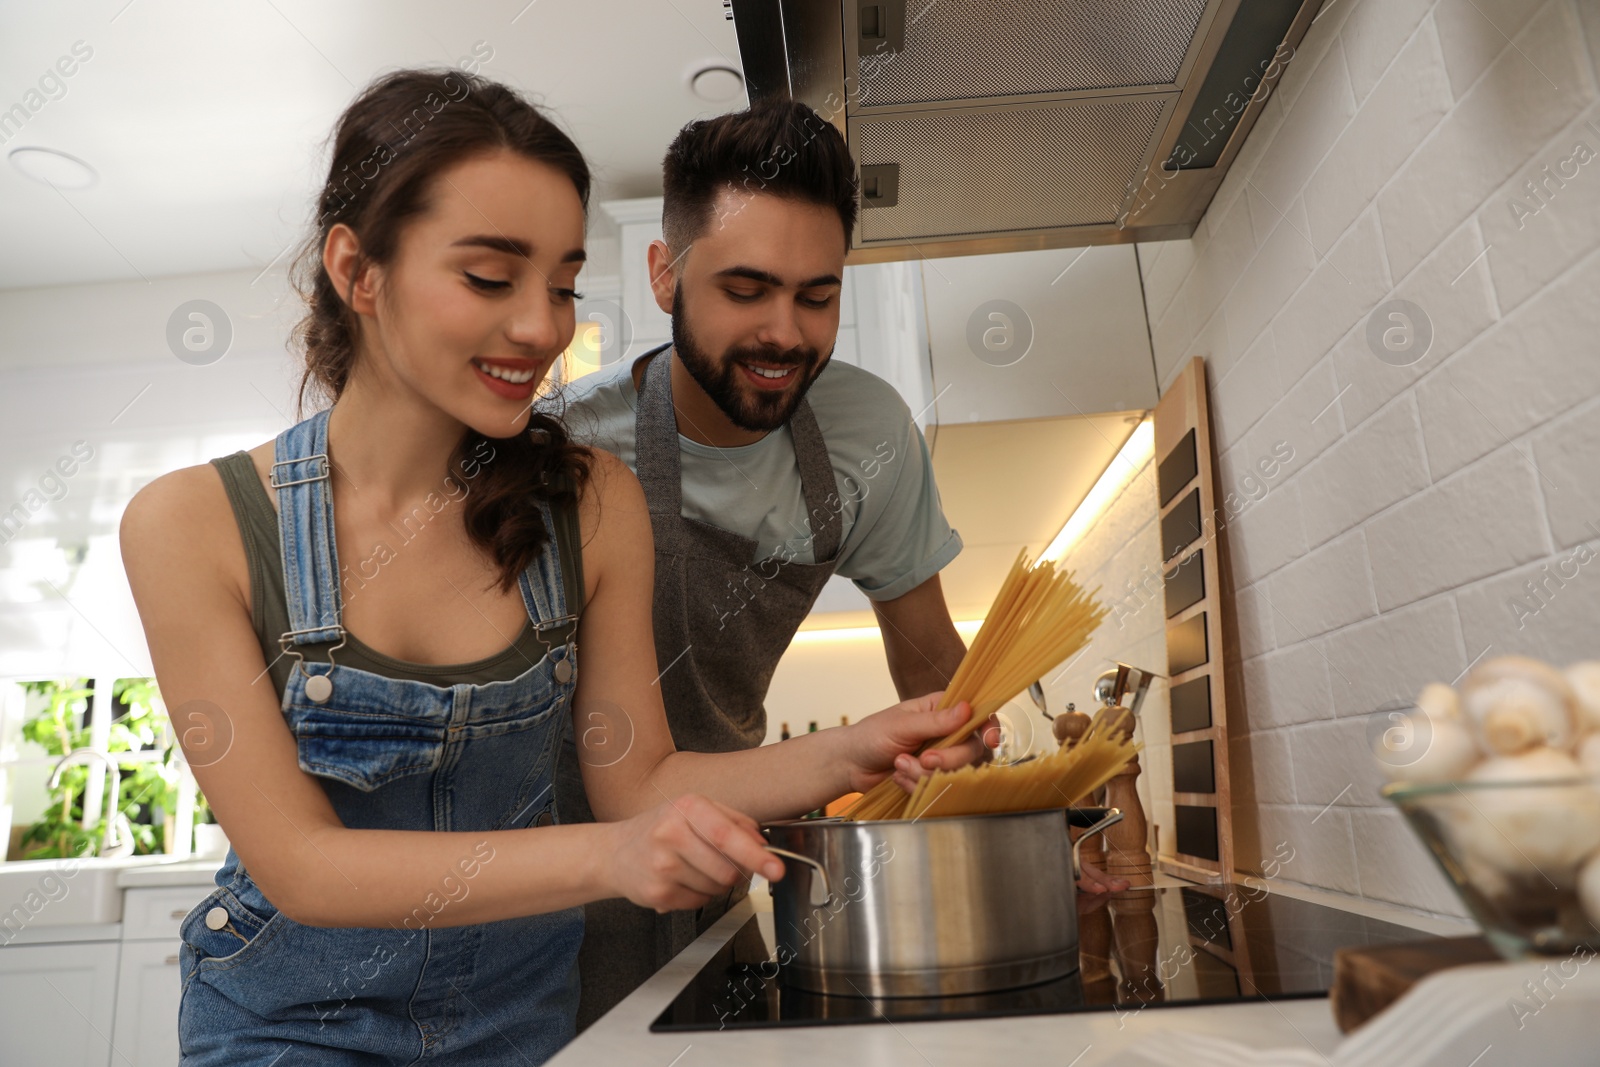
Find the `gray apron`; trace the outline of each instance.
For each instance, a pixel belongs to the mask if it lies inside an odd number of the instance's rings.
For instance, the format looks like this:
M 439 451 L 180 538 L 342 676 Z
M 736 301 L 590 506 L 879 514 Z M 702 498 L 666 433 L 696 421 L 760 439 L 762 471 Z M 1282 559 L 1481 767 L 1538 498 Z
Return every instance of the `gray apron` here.
M 842 534 L 841 509 L 828 452 L 808 402 L 802 399 L 789 422 L 811 530 L 813 563 L 782 562 L 780 556 L 752 564 L 759 546 L 753 540 L 682 515 L 680 445 L 671 393 L 671 354 L 665 347 L 650 355 L 640 388 L 636 422 L 636 469 L 649 506 L 655 545 L 654 635 L 663 699 L 674 743 L 679 750 L 726 753 L 758 746 L 766 737 L 765 695 L 778 662 L 835 567 Z M 641 985 L 747 893 L 744 884 L 702 908 L 661 915 L 620 898 L 588 904 L 579 968 L 582 992 L 577 1026 L 582 1030 Z M 557 804 L 563 822 L 594 821 L 583 790 L 576 750 L 569 732 L 558 773 Z

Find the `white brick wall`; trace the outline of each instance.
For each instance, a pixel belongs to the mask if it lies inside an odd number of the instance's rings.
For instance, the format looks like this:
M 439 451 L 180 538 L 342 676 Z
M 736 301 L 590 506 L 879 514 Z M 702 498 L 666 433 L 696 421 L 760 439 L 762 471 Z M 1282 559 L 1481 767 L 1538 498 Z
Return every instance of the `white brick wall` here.
M 1600 6 L 1589 0 L 1338 0 L 1319 16 L 1193 239 L 1141 249 L 1158 367 L 1165 387 L 1190 354 L 1208 357 L 1223 491 L 1236 486 L 1279 441 L 1294 448 L 1294 459 L 1227 531 L 1239 607 L 1234 751 L 1241 866 L 1253 867 L 1283 839 L 1298 851 L 1285 876 L 1327 889 L 1452 915 L 1463 912 L 1422 847 L 1382 800 L 1367 749 L 1368 716 L 1409 703 L 1425 682 L 1454 679 L 1481 655 L 1521 652 L 1563 663 L 1600 654 L 1600 564 L 1588 556 L 1600 546 Z M 1367 341 L 1367 319 L 1392 298 L 1415 302 L 1430 319 L 1434 338 L 1424 358 L 1401 368 L 1379 360 Z

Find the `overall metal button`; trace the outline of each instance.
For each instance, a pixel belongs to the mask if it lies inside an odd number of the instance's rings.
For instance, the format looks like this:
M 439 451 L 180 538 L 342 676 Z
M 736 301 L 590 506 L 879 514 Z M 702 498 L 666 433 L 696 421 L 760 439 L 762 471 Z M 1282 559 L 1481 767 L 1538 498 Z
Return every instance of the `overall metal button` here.
M 226 909 L 217 905 L 206 912 L 204 922 L 210 930 L 217 931 L 222 929 L 228 924 L 230 917 Z
M 565 684 L 571 680 L 573 673 L 573 667 L 570 661 L 564 659 L 554 664 L 553 673 L 555 679 L 558 683 Z
M 314 702 L 319 704 L 324 703 L 330 698 L 333 688 L 331 681 L 327 675 L 320 674 L 308 676 L 304 687 L 306 696 Z
M 548 826 L 553 824 L 554 820 L 553 814 L 550 808 L 540 812 L 534 821 L 534 826 Z

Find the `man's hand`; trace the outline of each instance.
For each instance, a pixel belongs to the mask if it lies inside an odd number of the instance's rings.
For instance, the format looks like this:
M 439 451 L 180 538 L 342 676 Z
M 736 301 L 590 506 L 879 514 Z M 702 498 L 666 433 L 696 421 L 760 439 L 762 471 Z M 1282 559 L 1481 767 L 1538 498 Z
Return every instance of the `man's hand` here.
M 1079 891 L 1094 894 L 1100 894 L 1120 892 L 1129 888 L 1130 882 L 1124 878 L 1110 876 L 1088 861 L 1080 859 L 1080 874 L 1076 884 Z

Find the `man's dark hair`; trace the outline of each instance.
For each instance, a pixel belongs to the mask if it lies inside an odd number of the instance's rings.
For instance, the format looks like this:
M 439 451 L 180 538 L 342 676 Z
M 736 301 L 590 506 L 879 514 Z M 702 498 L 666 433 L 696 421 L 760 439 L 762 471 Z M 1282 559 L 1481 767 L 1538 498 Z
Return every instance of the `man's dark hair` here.
M 857 213 L 857 190 L 853 163 L 845 141 L 834 126 L 807 105 L 785 98 L 759 100 L 747 110 L 692 122 L 683 128 L 670 146 L 664 160 L 663 236 L 675 254 L 680 254 L 710 226 L 716 198 L 726 187 L 751 194 L 764 193 L 834 208 L 839 215 L 848 246 Z

